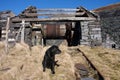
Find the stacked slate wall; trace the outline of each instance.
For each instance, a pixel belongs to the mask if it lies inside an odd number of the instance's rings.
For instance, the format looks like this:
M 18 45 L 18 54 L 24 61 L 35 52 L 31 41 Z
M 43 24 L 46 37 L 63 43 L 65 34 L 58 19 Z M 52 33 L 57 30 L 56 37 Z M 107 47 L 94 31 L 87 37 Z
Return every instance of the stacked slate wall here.
M 99 20 L 97 21 L 85 21 L 81 22 L 82 34 L 81 44 L 83 45 L 96 46 L 100 46 L 102 43 L 101 32 L 101 28 Z
M 119 49 L 120 47 L 120 7 L 115 7 L 117 8 L 111 9 L 103 10 L 99 12 L 98 13 L 100 17 L 101 21 L 100 20 L 101 25 L 102 35 L 102 41 L 105 42 L 106 42 L 108 35 L 109 37 L 109 39 L 114 42 L 115 42 L 115 43 L 118 47 Z

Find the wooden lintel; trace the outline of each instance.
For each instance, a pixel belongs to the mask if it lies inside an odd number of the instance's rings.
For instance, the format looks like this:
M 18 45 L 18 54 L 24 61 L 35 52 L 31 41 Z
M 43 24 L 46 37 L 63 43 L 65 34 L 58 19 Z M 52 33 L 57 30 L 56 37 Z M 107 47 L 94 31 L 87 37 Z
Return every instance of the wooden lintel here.
M 37 18 L 21 18 L 22 19 L 18 18 L 14 19 L 13 17 L 12 22 L 22 22 L 23 19 L 27 22 L 66 22 L 73 21 L 71 22 L 78 21 L 87 21 L 91 20 L 92 21 L 96 20 L 96 18 L 86 17 L 56 17 L 52 18 L 45 18 L 41 19 Z

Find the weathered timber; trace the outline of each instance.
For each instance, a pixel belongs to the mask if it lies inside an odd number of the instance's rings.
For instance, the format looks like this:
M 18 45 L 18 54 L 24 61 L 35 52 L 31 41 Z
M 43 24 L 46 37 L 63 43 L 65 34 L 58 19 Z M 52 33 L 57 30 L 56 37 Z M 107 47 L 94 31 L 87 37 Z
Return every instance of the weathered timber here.
M 22 18 L 22 19 L 18 18 L 14 19 L 13 17 L 12 22 L 20 22 L 24 19 L 26 22 L 33 22 L 31 21 L 36 22 L 60 22 L 58 21 L 63 22 L 68 22 L 73 21 L 71 22 L 78 21 L 85 21 L 94 20 L 92 21 L 96 20 L 96 18 L 82 17 L 57 17 L 53 18 L 46 18 L 42 19 L 36 18 Z
M 38 14 L 34 13 L 25 13 L 22 15 L 29 16 L 72 16 L 72 17 L 76 15 L 81 15 L 85 14 L 85 12 L 77 13 L 73 13 L 69 12 L 71 13 L 66 12 L 68 13 L 63 12 L 65 13 L 61 12 L 62 13 L 56 12 L 49 12 L 45 13 L 36 13 Z
M 22 24 L 21 37 L 21 43 L 24 43 L 24 38 L 25 38 L 24 34 L 25 26 L 25 20 L 22 20 Z
M 7 55 L 8 52 L 8 32 L 10 25 L 10 18 L 8 16 L 6 27 L 6 34 L 5 47 L 5 51 Z
M 70 22 L 74 22 L 72 23 L 76 22 L 87 21 L 92 21 L 97 20 L 97 19 L 96 15 L 88 11 L 84 8 L 80 7 L 76 9 L 42 9 L 38 10 L 36 7 L 32 6 L 31 6 L 27 8 L 23 11 L 17 16 L 11 18 L 11 21 L 13 25 L 10 27 L 12 27 L 18 31 L 15 31 L 15 32 L 19 34 L 16 37 L 16 38 L 19 42 L 21 38 L 21 42 L 24 42 L 30 45 L 32 44 L 28 42 L 31 42 L 32 38 L 31 40 L 31 34 L 33 30 L 36 30 L 34 29 L 33 28 L 33 24 L 39 24 L 46 23 L 44 24 L 43 25 L 47 24 L 45 25 L 49 25 L 55 23 L 59 24 L 60 21 L 60 23 L 63 22 L 65 23 Z M 26 22 L 30 24 L 31 25 L 26 24 L 28 25 L 21 24 L 17 24 L 17 23 L 21 23 L 23 19 L 24 21 L 25 19 L 25 24 Z M 44 36 L 42 32 L 42 29 L 41 32 L 39 30 L 40 35 L 41 33 L 43 37 Z M 22 29 L 21 30 L 20 27 L 22 25 Z M 57 40 L 59 37 L 60 36 L 57 36 Z M 56 30 L 58 28 L 57 26 Z M 19 32 L 18 29 L 20 29 Z M 53 31 L 54 33 L 54 28 Z M 44 38 L 43 40 L 45 41 Z M 32 24 L 32 28 L 31 26 Z M 50 30 L 52 30 L 51 28 Z M 36 31 L 37 33 L 37 30 Z M 20 34 L 22 35 L 19 35 Z M 50 38 L 51 40 L 51 37 Z
M 6 22 L 6 20 L 0 20 L 0 22 Z
M 51 8 L 47 9 L 35 9 L 38 11 L 76 11 L 80 9 L 68 8 L 56 8 L 58 9 L 54 8 Z

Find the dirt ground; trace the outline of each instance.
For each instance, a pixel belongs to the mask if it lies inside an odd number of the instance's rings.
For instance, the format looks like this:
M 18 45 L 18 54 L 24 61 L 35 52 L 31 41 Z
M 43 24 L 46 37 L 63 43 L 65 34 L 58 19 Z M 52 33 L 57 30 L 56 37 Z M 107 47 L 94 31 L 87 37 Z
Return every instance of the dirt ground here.
M 77 63 L 85 64 L 85 60 L 83 58 L 81 54 L 77 54 L 79 53 L 76 49 L 78 48 L 84 52 L 94 63 L 107 78 L 109 78 L 105 80 L 119 80 L 120 78 L 119 73 L 120 75 L 120 52 L 119 50 L 115 50 L 107 49 L 101 47 L 91 48 L 87 46 L 82 46 L 72 47 L 68 48 L 64 43 L 59 46 L 59 47 L 62 52 L 61 54 L 57 55 L 56 56 L 56 60 L 58 60 L 58 64 L 60 64 L 60 66 L 59 67 L 55 67 L 55 70 L 56 74 L 51 74 L 50 68 L 45 71 L 47 72 L 43 72 L 42 63 L 43 57 L 45 52 L 50 46 L 43 47 L 41 46 L 35 46 L 30 49 L 32 50 L 30 50 L 28 45 L 24 44 L 16 44 L 16 46 L 10 49 L 9 48 L 9 53 L 6 55 L 4 51 L 4 46 L 3 42 L 0 42 L 0 80 L 76 80 L 75 71 L 76 70 L 74 66 L 76 62 Z

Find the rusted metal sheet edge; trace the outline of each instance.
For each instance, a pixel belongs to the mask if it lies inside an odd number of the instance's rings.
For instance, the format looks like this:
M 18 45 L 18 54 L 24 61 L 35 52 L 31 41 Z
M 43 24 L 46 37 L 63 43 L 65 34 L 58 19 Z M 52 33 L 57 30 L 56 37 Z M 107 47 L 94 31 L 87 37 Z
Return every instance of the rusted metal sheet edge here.
M 96 20 L 96 18 L 82 17 L 57 17 L 55 18 L 46 18 L 42 19 L 36 18 L 24 18 L 18 19 L 20 18 L 16 19 L 12 19 L 12 22 L 19 22 L 23 20 L 28 21 L 33 21 L 44 22 L 48 22 L 61 21 L 65 22 L 66 21 L 83 21 Z
M 93 69 L 97 71 L 100 78 L 103 78 L 101 79 L 99 80 L 108 80 L 106 78 L 101 72 L 93 63 L 84 53 L 84 52 L 80 50 L 82 54 L 88 62 Z

